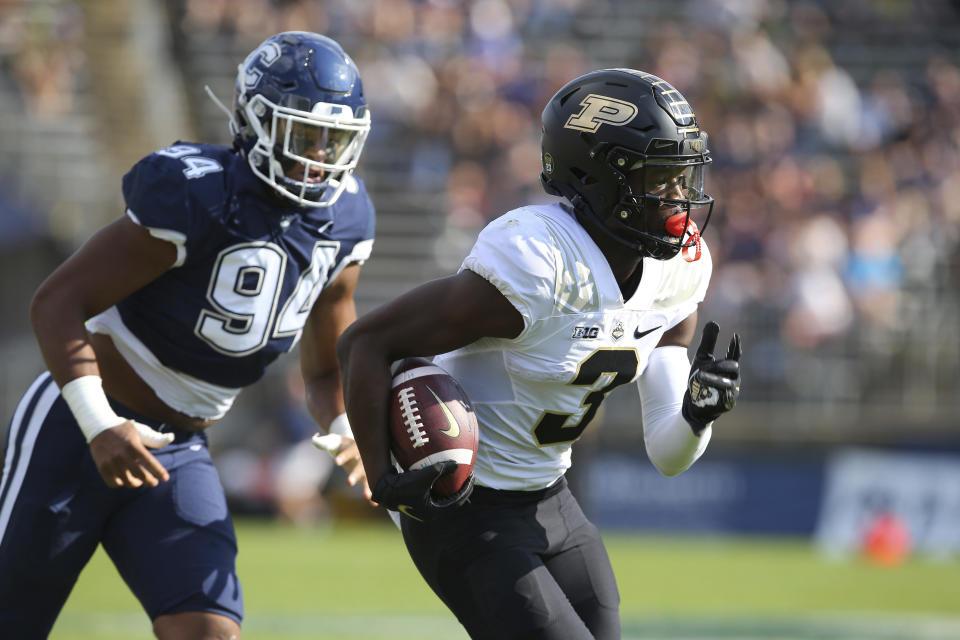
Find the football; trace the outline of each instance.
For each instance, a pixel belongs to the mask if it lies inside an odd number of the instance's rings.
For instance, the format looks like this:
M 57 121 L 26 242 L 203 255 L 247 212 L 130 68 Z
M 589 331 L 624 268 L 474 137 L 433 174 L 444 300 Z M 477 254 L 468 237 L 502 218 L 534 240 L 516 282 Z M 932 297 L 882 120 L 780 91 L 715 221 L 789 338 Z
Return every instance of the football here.
M 468 478 L 475 463 L 478 444 L 478 429 L 476 417 L 466 394 L 458 382 L 443 369 L 423 358 L 406 358 L 395 363 L 392 368 L 391 411 L 390 416 L 391 450 L 395 459 L 404 470 L 418 469 L 439 461 L 452 460 L 458 464 L 456 471 L 439 479 L 433 487 L 433 494 L 439 497 L 447 497 L 457 492 Z

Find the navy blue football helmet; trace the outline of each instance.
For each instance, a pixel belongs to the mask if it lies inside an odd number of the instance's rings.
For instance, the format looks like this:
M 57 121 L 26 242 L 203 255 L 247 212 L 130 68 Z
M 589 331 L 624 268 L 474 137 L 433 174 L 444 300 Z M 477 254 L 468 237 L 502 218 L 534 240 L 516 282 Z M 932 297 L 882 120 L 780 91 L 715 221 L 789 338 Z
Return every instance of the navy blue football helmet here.
M 702 131 L 688 102 L 672 85 L 652 74 L 630 69 L 605 69 L 582 75 L 562 87 L 545 107 L 542 116 L 542 184 L 548 193 L 566 198 L 572 204 L 579 220 L 643 255 L 658 259 L 670 259 L 682 249 L 699 251 L 700 233 L 707 227 L 714 201 L 704 190 L 705 166 L 711 162 L 706 133 Z
M 332 205 L 340 196 L 356 166 L 370 128 L 370 118 L 358 69 L 336 41 L 318 34 L 307 32 L 284 32 L 270 37 L 249 54 L 238 70 L 231 128 L 236 143 L 246 156 L 254 173 L 280 195 L 304 206 L 323 207 Z

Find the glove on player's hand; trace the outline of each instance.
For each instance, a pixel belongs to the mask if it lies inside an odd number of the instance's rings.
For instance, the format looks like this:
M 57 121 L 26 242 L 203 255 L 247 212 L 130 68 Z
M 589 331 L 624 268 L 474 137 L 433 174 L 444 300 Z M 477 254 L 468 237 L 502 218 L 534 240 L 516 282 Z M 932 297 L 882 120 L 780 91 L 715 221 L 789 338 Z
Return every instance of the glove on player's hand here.
M 372 500 L 388 509 L 398 511 L 420 521 L 427 521 L 442 513 L 446 509 L 450 509 L 462 505 L 469 497 L 473 490 L 474 478 L 472 473 L 457 494 L 440 499 L 432 494 L 431 489 L 438 479 L 456 470 L 457 463 L 451 460 L 445 460 L 426 467 L 401 473 L 391 468 L 379 478 L 372 492 Z
M 735 406 L 740 390 L 739 360 L 741 355 L 741 344 L 739 335 L 734 332 L 724 359 L 716 360 L 713 354 L 719 331 L 719 325 L 712 321 L 705 325 L 700 344 L 697 349 L 688 380 L 688 386 L 683 399 L 682 414 L 698 436 L 715 419 Z

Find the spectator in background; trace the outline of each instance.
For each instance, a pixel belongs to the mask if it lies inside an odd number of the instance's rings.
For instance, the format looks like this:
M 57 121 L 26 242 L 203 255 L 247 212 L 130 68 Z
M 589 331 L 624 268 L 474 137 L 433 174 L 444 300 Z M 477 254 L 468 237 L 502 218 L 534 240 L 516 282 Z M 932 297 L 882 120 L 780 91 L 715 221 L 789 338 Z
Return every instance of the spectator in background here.
M 79 8 L 73 3 L 38 5 L 26 3 L 22 13 L 12 10 L 0 11 L 0 61 L 8 54 L 11 59 L 10 68 L 12 77 L 20 90 L 26 113 L 35 118 L 52 119 L 66 115 L 73 109 L 77 86 L 82 80 L 84 56 L 82 52 L 83 16 Z
M 304 382 L 298 366 L 288 366 L 283 374 L 278 395 L 267 404 L 260 406 L 256 420 L 257 427 L 234 441 L 233 445 L 223 448 L 212 455 L 219 470 L 227 498 L 236 511 L 272 515 L 300 526 L 309 526 L 323 523 L 329 515 L 322 491 L 335 467 L 332 456 L 319 456 L 311 438 L 316 432 L 316 422 L 309 412 Z
M 284 378 L 285 395 L 276 417 L 276 426 L 282 434 L 281 446 L 276 454 L 276 507 L 278 515 L 287 521 L 300 525 L 314 524 L 327 516 L 322 491 L 335 466 L 332 457 L 318 455 L 311 438 L 317 432 L 315 419 L 309 414 L 305 383 L 297 367 L 290 367 Z

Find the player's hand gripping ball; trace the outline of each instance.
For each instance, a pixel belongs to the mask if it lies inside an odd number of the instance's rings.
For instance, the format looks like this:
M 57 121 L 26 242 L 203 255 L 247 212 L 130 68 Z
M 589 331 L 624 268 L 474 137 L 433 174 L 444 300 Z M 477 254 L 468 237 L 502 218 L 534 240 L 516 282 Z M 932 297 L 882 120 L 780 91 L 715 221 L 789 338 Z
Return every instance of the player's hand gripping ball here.
M 420 469 L 448 460 L 456 463 L 456 470 L 437 479 L 432 488 L 433 496 L 448 497 L 457 493 L 470 478 L 476 459 L 478 444 L 478 429 L 476 417 L 466 393 L 454 378 L 441 368 L 422 358 L 407 358 L 395 363 L 392 368 L 393 375 L 390 416 L 391 450 L 396 460 L 405 471 Z

